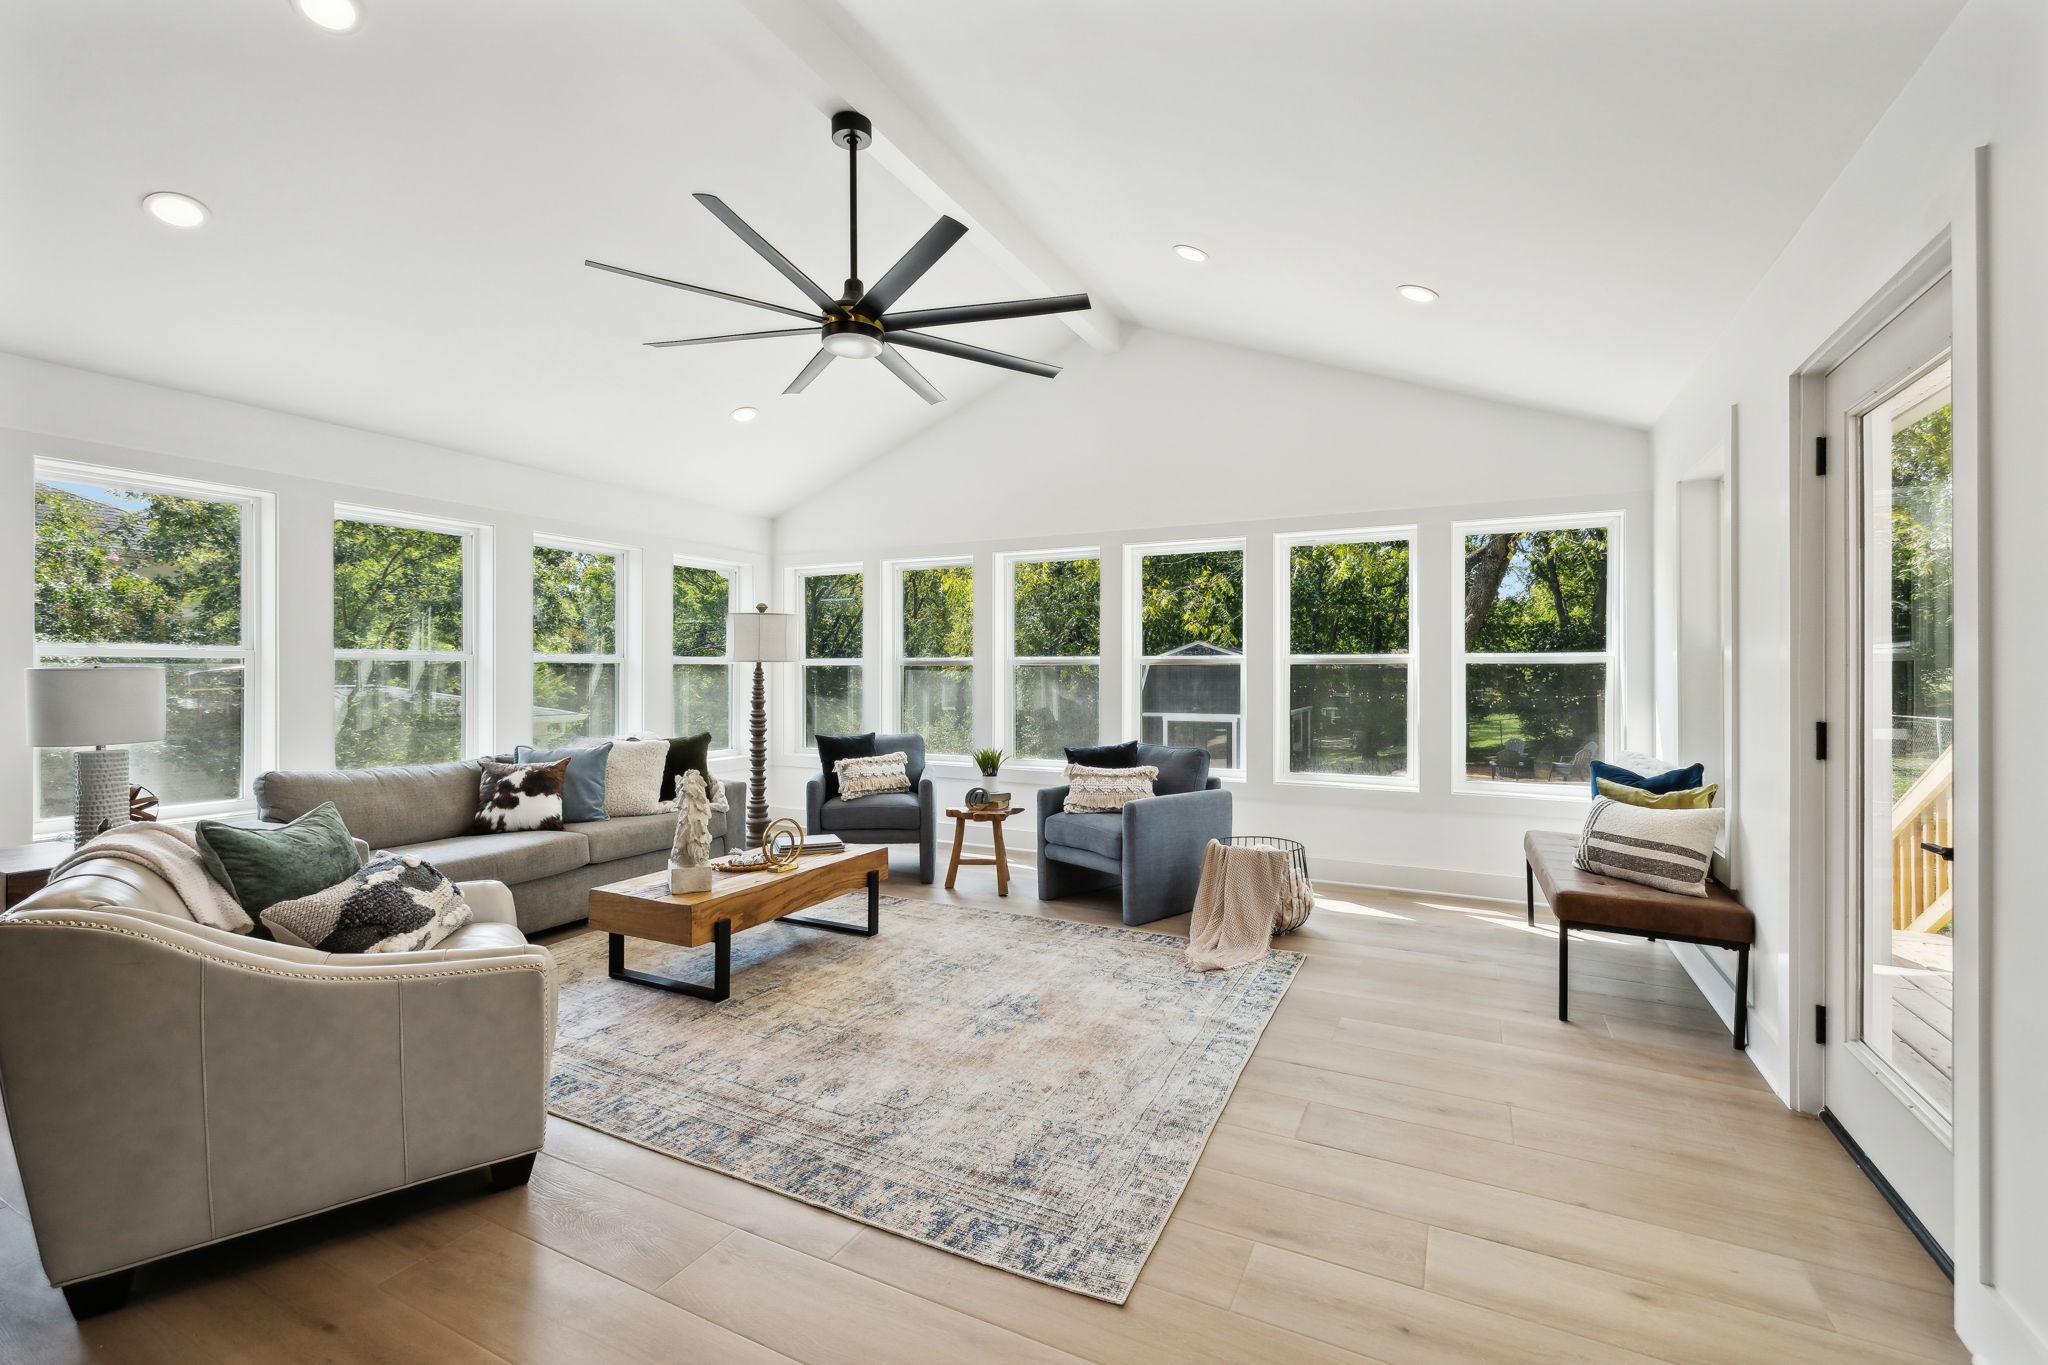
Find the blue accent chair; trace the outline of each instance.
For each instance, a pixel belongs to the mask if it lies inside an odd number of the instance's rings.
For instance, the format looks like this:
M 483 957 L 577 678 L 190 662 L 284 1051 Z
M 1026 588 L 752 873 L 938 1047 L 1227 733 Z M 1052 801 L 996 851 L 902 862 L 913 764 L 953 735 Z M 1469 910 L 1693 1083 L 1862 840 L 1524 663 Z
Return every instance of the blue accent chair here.
M 1051 900 L 1079 892 L 1121 886 L 1123 923 L 1137 925 L 1191 912 L 1199 885 L 1204 852 L 1210 839 L 1227 840 L 1232 834 L 1232 798 L 1209 773 L 1209 753 L 1203 749 L 1139 744 L 1138 764 L 1159 768 L 1154 796 L 1130 802 L 1118 813 L 1068 813 L 1064 809 L 1068 786 L 1041 789 L 1037 795 L 1037 858 L 1039 899 Z
M 876 734 L 875 754 L 904 753 L 911 792 L 875 794 L 850 803 L 838 797 L 825 798 L 825 779 L 822 771 L 808 780 L 806 803 L 806 833 L 833 833 L 849 844 L 883 844 L 916 843 L 919 850 L 919 880 L 925 884 L 933 883 L 936 860 L 936 807 L 933 780 L 924 774 L 926 751 L 924 738 L 913 734 Z

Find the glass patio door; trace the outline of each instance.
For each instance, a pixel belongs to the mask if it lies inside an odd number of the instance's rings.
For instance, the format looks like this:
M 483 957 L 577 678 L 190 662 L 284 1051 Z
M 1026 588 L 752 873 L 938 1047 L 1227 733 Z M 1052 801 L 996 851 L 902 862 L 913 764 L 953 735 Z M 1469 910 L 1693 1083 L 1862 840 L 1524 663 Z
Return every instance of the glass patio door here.
M 1841 451 L 1831 506 L 1830 654 L 1843 743 L 1830 777 L 1831 886 L 1826 1105 L 1936 1239 L 1946 1247 L 1952 1235 L 1954 908 L 1950 883 L 1956 754 L 1954 486 L 1951 440 L 1950 287 L 1944 278 L 1828 376 L 1829 402 Z

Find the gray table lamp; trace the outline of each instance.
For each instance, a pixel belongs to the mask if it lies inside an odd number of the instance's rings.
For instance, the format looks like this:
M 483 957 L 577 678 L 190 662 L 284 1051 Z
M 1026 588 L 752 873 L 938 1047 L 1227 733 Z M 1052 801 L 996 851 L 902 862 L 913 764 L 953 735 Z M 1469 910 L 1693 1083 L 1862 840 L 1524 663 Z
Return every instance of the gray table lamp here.
M 751 777 L 746 819 L 748 847 L 758 846 L 770 818 L 766 797 L 766 730 L 764 664 L 795 661 L 800 658 L 800 643 L 795 614 L 769 612 L 764 602 L 752 612 L 735 612 L 728 616 L 729 659 L 754 664 L 750 737 Z
M 80 846 L 102 830 L 129 822 L 129 754 L 125 746 L 162 740 L 166 725 L 166 674 L 163 665 L 125 664 L 33 667 L 26 670 L 28 743 L 37 748 L 72 748 L 74 780 L 73 843 Z

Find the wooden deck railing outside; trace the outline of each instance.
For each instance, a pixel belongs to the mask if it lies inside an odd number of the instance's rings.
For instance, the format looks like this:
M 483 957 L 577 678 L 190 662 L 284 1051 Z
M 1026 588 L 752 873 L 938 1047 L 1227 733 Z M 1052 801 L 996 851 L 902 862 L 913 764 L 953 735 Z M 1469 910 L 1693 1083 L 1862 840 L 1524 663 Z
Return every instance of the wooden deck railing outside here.
M 1922 933 L 1937 932 L 1947 924 L 1952 909 L 1951 864 L 1939 855 L 1925 850 L 1922 844 L 1953 845 L 1953 749 L 1947 748 L 1894 805 L 1892 824 L 1892 904 L 1894 929 Z

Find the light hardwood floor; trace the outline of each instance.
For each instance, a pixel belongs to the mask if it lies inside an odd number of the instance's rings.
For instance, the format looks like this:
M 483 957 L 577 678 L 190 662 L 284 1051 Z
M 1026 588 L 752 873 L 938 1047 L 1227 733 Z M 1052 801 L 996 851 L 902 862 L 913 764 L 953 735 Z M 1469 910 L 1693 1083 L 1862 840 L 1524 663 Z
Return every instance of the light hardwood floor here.
M 1968 1360 L 1950 1330 L 1950 1286 L 1821 1126 L 1781 1107 L 1662 948 L 1635 940 L 1574 940 L 1574 1021 L 1555 1021 L 1553 932 L 1524 926 L 1521 908 L 1330 887 L 1316 915 L 1283 945 L 1309 957 L 1267 1031 L 1128 1305 L 1116 1308 L 987 1268 L 579 1127 L 554 1121 L 529 1188 L 495 1195 L 461 1178 L 154 1267 L 127 1310 L 77 1326 L 41 1276 L 11 1162 L 0 1158 L 0 1357 L 8 1362 L 678 1362 L 1207 1362 L 1868 1362 Z M 888 893 L 1113 923 L 1104 897 L 1041 906 L 1026 871 L 1000 902 L 985 871 L 953 893 L 918 886 L 901 860 Z

